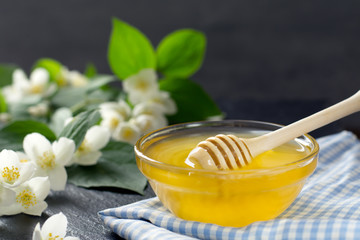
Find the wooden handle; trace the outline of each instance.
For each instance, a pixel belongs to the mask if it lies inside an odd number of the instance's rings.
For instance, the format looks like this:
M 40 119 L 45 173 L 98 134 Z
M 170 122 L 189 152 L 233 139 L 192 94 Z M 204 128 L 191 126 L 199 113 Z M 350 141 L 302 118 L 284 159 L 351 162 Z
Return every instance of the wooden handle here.
M 316 129 L 349 115 L 360 110 L 360 90 L 357 93 L 350 97 L 332 106 L 305 118 L 277 130 L 261 136 L 252 139 L 248 139 L 247 143 L 252 153 L 253 157 L 261 153 L 274 148 L 283 144 L 297 137 Z

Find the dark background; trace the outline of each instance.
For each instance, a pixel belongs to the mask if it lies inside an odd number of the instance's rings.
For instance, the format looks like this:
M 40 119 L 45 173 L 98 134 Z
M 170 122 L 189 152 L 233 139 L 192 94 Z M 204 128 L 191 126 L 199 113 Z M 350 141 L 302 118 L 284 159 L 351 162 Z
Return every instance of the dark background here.
M 218 102 L 254 100 L 268 102 L 303 100 L 321 100 L 327 106 L 350 96 L 359 89 L 360 63 L 360 2 L 356 0 L 305 0 L 299 1 L 277 0 L 243 0 L 225 0 L 221 1 L 205 0 L 190 0 L 174 1 L 156 0 L 128 1 L 112 0 L 100 1 L 96 0 L 56 1 L 43 0 L 31 1 L 2 1 L 0 8 L 0 63 L 14 63 L 28 71 L 36 60 L 42 57 L 48 57 L 56 59 L 71 69 L 84 70 L 87 63 L 92 61 L 101 73 L 111 73 L 107 61 L 107 47 L 111 30 L 111 18 L 117 17 L 136 27 L 149 37 L 155 47 L 167 33 L 182 28 L 192 28 L 202 31 L 206 34 L 208 42 L 206 57 L 201 70 L 192 77 Z M 345 118 L 345 125 L 350 128 L 356 128 L 359 115 Z

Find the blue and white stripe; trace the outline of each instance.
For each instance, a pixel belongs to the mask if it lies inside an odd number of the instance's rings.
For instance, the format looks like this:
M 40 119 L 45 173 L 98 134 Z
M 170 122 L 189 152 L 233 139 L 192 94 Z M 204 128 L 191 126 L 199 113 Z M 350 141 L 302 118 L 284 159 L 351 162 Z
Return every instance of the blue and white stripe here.
M 352 133 L 344 131 L 339 133 L 318 139 L 320 147 L 320 153 L 318 166 L 314 174 L 310 177 L 299 196 L 289 208 L 277 218 L 271 221 L 257 222 L 245 227 L 239 228 L 222 227 L 217 225 L 188 221 L 177 218 L 165 209 L 157 198 L 152 198 L 117 208 L 108 209 L 100 212 L 99 215 L 107 226 L 120 236 L 126 239 L 271 239 L 360 239 L 360 142 Z

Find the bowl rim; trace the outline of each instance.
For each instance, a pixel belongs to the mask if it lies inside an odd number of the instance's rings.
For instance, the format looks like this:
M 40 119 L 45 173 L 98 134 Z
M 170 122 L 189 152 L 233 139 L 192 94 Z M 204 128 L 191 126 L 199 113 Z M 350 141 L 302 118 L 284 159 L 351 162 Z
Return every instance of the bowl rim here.
M 137 158 L 140 158 L 147 163 L 156 167 L 162 168 L 167 170 L 185 172 L 223 175 L 244 173 L 242 174 L 277 172 L 277 171 L 288 170 L 306 165 L 307 165 L 313 161 L 319 153 L 320 148 L 318 142 L 312 136 L 308 134 L 304 134 L 296 138 L 297 139 L 302 137 L 310 141 L 313 146 L 311 150 L 310 154 L 305 157 L 292 162 L 281 165 L 275 167 L 265 168 L 246 169 L 226 170 L 219 170 L 197 169 L 189 167 L 183 167 L 170 164 L 159 161 L 151 158 L 147 156 L 142 152 L 140 147 L 143 141 L 149 137 L 153 135 L 159 134 L 165 130 L 178 129 L 180 128 L 185 129 L 193 128 L 198 126 L 202 127 L 207 125 L 212 126 L 218 124 L 218 125 L 234 123 L 256 124 L 260 124 L 268 126 L 280 128 L 284 126 L 280 124 L 263 121 L 251 120 L 218 120 L 216 121 L 198 121 L 175 124 L 164 127 L 148 133 L 144 135 L 138 139 L 134 146 L 134 150 Z

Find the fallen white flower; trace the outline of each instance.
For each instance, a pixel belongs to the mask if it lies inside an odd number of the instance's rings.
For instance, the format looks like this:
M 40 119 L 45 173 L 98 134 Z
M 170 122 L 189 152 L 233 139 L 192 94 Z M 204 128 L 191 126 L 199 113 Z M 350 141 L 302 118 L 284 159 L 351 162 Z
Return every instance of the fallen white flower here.
M 59 213 L 54 215 L 48 218 L 44 223 L 41 229 L 40 227 L 40 223 L 38 223 L 35 227 L 33 234 L 32 240 L 61 240 L 59 239 L 66 240 L 79 240 L 79 238 L 77 237 L 65 237 L 67 229 L 67 226 L 68 222 L 66 217 L 63 213 Z
M 44 200 L 48 195 L 50 191 L 50 183 L 47 177 L 35 177 L 17 187 L 13 189 L 16 195 L 15 201 L 11 204 L 7 206 L 0 207 L 0 215 L 14 215 L 20 213 L 24 213 L 26 214 L 40 216 L 42 212 L 46 209 L 48 205 Z
M 23 143 L 23 148 L 25 152 L 29 159 L 37 165 L 37 170 L 36 172 L 37 176 L 48 176 L 51 184 L 51 189 L 56 191 L 65 189 L 67 178 L 67 174 L 64 166 L 70 161 L 75 151 L 75 144 L 73 140 L 63 137 L 51 144 L 44 136 L 38 133 L 32 133 L 25 136 Z

